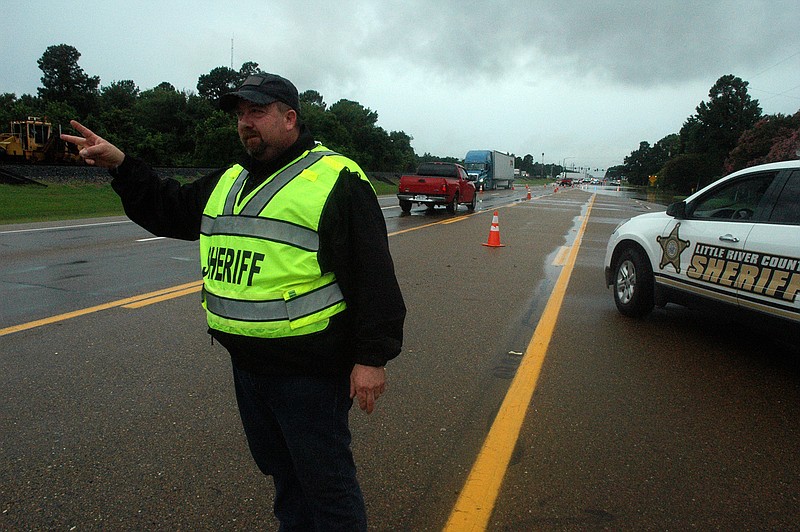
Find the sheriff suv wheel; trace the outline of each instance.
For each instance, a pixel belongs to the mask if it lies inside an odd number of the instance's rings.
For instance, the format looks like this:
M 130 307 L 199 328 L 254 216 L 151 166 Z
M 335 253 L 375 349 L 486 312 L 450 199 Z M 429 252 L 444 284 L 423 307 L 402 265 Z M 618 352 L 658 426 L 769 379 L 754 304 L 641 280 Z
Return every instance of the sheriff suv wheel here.
M 648 261 L 640 250 L 630 247 L 622 251 L 614 265 L 613 272 L 613 287 L 615 304 L 621 313 L 630 317 L 643 317 L 650 313 L 654 306 L 654 283 L 653 274 Z

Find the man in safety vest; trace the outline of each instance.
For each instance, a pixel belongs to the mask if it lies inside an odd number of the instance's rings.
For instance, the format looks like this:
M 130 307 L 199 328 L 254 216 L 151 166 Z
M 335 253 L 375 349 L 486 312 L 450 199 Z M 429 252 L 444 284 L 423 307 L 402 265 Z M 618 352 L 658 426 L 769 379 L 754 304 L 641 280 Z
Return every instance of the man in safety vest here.
M 251 452 L 262 473 L 273 476 L 276 492 L 274 511 L 283 529 L 366 530 L 366 515 L 351 450 L 348 413 L 354 397 L 368 414 L 386 388 L 385 364 L 400 353 L 405 308 L 390 255 L 385 223 L 373 189 L 357 163 L 318 144 L 299 119 L 299 99 L 295 85 L 280 76 L 262 73 L 248 77 L 237 90 L 220 98 L 221 109 L 236 113 L 239 137 L 249 157 L 183 186 L 171 179 L 161 180 L 147 164 L 126 154 L 79 123 L 71 123 L 82 136 L 62 135 L 64 140 L 78 144 L 85 162 L 111 169 L 113 186 L 131 219 L 155 235 L 200 241 L 203 297 L 210 334 L 231 353 L 237 402 Z

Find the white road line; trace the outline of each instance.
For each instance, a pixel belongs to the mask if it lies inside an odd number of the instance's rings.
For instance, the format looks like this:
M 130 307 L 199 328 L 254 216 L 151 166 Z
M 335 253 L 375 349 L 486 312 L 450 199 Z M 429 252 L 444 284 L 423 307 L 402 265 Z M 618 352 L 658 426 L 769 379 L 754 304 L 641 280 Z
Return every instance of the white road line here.
M 0 234 L 25 233 L 26 232 L 36 232 L 54 230 L 59 230 L 77 228 L 89 227 L 120 224 L 127 223 L 134 223 L 129 220 L 124 220 L 122 221 L 101 222 L 95 223 L 64 226 L 60 226 L 37 228 L 14 230 L 0 231 Z

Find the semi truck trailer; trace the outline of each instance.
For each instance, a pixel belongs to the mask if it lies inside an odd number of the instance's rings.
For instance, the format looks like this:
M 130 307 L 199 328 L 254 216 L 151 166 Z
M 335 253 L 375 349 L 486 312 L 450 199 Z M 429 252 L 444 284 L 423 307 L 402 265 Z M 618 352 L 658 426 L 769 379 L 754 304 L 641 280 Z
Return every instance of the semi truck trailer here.
M 514 179 L 514 156 L 494 150 L 472 150 L 467 152 L 464 161 L 464 165 L 471 181 L 475 182 L 476 190 L 493 190 L 500 186 L 511 189 Z

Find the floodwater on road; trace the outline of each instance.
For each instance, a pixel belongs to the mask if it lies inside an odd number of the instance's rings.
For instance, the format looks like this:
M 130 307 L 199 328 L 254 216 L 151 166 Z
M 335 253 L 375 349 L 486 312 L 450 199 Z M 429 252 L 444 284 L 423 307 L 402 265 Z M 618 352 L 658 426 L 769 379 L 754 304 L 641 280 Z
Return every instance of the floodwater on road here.
M 612 186 L 589 185 L 584 187 L 584 190 L 601 194 L 641 200 L 666 206 L 676 201 L 682 200 L 682 196 L 676 196 L 674 192 L 648 188 L 618 186 L 620 187 Z

